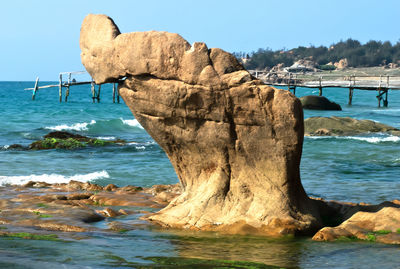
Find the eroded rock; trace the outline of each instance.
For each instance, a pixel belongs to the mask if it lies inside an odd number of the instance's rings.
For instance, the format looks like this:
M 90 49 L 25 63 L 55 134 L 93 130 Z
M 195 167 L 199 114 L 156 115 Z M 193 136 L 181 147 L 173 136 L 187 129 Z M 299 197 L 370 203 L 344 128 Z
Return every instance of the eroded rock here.
M 307 197 L 300 181 L 299 167 L 303 138 L 303 117 L 301 104 L 297 98 L 287 91 L 272 88 L 253 78 L 239 63 L 234 56 L 220 49 L 210 49 L 203 43 L 197 42 L 191 45 L 179 35 L 165 32 L 138 32 L 121 34 L 112 20 L 106 15 L 90 15 L 86 17 L 82 25 L 80 42 L 82 63 L 97 83 L 116 81 L 123 76 L 127 79 L 119 84 L 119 92 L 135 117 L 165 151 L 174 167 L 184 192 L 172 201 L 169 205 L 147 219 L 165 226 L 209 230 L 222 230 L 235 233 L 238 228 L 272 235 L 302 233 L 310 233 L 322 225 L 315 202 Z

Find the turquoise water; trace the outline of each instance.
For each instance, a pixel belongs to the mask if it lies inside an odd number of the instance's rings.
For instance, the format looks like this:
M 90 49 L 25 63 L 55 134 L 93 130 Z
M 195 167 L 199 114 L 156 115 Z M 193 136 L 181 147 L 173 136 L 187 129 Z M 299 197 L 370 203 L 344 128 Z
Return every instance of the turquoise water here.
M 68 103 L 58 103 L 58 88 L 40 90 L 35 101 L 31 101 L 31 92 L 23 89 L 33 86 L 34 82 L 0 82 L 0 184 L 21 184 L 30 180 L 57 182 L 67 182 L 72 179 L 91 182 L 103 185 L 113 183 L 119 186 L 129 185 L 150 186 L 156 184 L 170 184 L 178 181 L 174 171 L 163 151 L 141 127 L 124 104 L 113 104 L 111 85 L 103 87 L 101 103 L 92 104 L 89 86 L 72 87 Z M 133 263 L 150 263 L 145 257 L 157 256 L 258 261 L 275 266 L 309 268 L 368 268 L 378 264 L 383 268 L 398 268 L 400 263 L 400 247 L 361 242 L 351 243 L 327 243 L 313 242 L 307 238 L 279 240 L 258 237 L 224 236 L 213 234 L 136 229 L 125 234 L 91 234 L 89 238 L 66 243 L 56 242 L 0 239 L 0 268 L 105 268 L 135 266 L 126 263 L 116 262 L 115 255 Z M 381 134 L 371 134 L 362 136 L 342 137 L 305 138 L 301 168 L 303 186 L 309 195 L 343 201 L 377 203 L 400 198 L 400 137 Z M 389 91 L 389 107 L 377 109 L 376 92 L 355 91 L 352 107 L 347 106 L 348 91 L 341 89 L 325 89 L 324 95 L 343 106 L 342 112 L 305 111 L 305 117 L 318 116 L 348 116 L 360 119 L 370 119 L 400 128 L 400 92 Z M 6 149 L 11 144 L 27 145 L 53 130 L 66 130 L 84 135 L 106 139 L 120 138 L 131 142 L 127 145 L 73 150 L 19 151 Z M 297 89 L 297 96 L 313 94 L 313 90 Z

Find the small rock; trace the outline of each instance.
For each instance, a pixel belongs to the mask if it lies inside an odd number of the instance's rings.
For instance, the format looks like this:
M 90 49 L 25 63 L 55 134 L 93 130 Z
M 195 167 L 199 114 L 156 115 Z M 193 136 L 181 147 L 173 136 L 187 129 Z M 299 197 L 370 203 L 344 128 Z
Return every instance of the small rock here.
M 310 96 L 306 96 L 300 97 L 300 100 L 303 107 L 303 109 L 318 110 L 337 110 L 341 111 L 342 109 L 340 105 L 336 103 L 332 102 L 328 99 L 326 97 L 322 96 L 308 95 Z
M 78 200 L 89 199 L 92 195 L 93 194 L 83 193 L 74 193 L 76 194 L 71 194 L 67 196 L 67 199 L 70 200 Z
M 97 213 L 102 215 L 106 217 L 116 217 L 121 215 L 121 213 L 112 209 L 107 207 L 108 208 L 106 208 L 102 210 L 96 210 Z
M 118 187 L 114 184 L 108 184 L 105 188 L 104 186 L 104 190 L 107 191 L 114 191 L 118 189 Z

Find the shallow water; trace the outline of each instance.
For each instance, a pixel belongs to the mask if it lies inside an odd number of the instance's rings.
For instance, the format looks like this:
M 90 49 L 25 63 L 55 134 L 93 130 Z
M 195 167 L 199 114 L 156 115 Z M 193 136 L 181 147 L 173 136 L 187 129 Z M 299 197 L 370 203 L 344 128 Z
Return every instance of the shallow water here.
M 89 86 L 72 87 L 68 103 L 58 103 L 58 89 L 47 89 L 39 91 L 35 101 L 31 101 L 31 92 L 22 89 L 33 86 L 34 82 L 0 82 L 0 184 L 21 184 L 30 180 L 40 180 L 56 182 L 66 182 L 72 179 L 91 182 L 103 185 L 113 183 L 119 186 L 129 185 L 150 186 L 156 184 L 170 184 L 178 181 L 166 155 L 137 122 L 124 104 L 112 104 L 111 86 L 103 87 L 101 103 L 92 104 Z M 306 238 L 275 240 L 257 237 L 226 236 L 210 233 L 191 233 L 179 231 L 162 231 L 139 228 L 123 234 L 111 234 L 93 233 L 87 238 L 68 242 L 36 241 L 0 238 L 0 268 L 91 268 L 134 267 L 138 264 L 153 264 L 145 257 L 182 257 L 208 259 L 245 260 L 286 267 L 315 268 L 367 268 L 377 264 L 383 268 L 396 268 L 400 262 L 400 247 L 364 242 L 346 242 L 328 243 L 314 242 Z M 301 168 L 302 181 L 308 195 L 343 201 L 376 203 L 399 198 L 400 182 L 400 138 L 383 134 L 371 134 L 361 136 L 341 137 L 305 138 Z M 352 107 L 347 106 L 348 91 L 341 89 L 325 89 L 324 95 L 342 105 L 343 112 L 305 111 L 305 117 L 334 115 L 374 120 L 400 128 L 400 92 L 389 91 L 389 107 L 377 109 L 376 92 L 355 91 Z M 19 151 L 7 150 L 7 146 L 15 143 L 27 145 L 53 130 L 66 130 L 84 135 L 106 139 L 120 138 L 132 142 L 124 146 L 119 145 L 73 150 Z M 313 90 L 297 89 L 297 96 L 312 94 Z M 127 218 L 125 222 L 130 223 L 139 221 Z M 106 221 L 97 224 L 106 227 Z

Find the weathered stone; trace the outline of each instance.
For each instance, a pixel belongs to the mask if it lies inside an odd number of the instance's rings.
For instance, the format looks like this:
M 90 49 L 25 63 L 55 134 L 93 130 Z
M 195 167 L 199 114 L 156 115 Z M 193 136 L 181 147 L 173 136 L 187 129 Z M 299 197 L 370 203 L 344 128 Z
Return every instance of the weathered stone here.
M 82 62 L 97 84 L 126 77 L 125 81 L 119 83 L 119 92 L 135 117 L 165 151 L 174 167 L 183 189 L 182 194 L 176 198 L 164 209 L 149 217 L 150 220 L 165 226 L 210 230 L 236 231 L 238 226 L 275 235 L 281 234 L 310 233 L 322 225 L 316 204 L 307 197 L 301 183 L 299 169 L 303 138 L 303 113 L 300 101 L 289 92 L 268 87 L 252 77 L 231 54 L 219 49 L 208 49 L 205 44 L 196 42 L 192 46 L 179 35 L 165 32 L 140 32 L 121 34 L 111 19 L 104 15 L 88 15 L 82 24 L 80 41 Z
M 340 239 L 344 237 L 347 238 L 356 238 L 362 240 L 374 241 L 392 244 L 400 244 L 400 206 L 394 203 L 386 202 L 379 205 L 357 206 L 350 209 L 343 217 L 348 220 L 335 227 L 326 227 L 317 232 L 313 237 L 313 240 L 320 241 L 330 241 Z
M 300 97 L 301 104 L 304 109 L 319 110 L 336 110 L 341 111 L 342 109 L 340 105 L 336 103 L 330 101 L 330 100 L 323 96 L 309 95 L 310 96 L 306 96 Z
M 384 124 L 369 120 L 359 120 L 347 117 L 313 117 L 309 118 L 304 121 L 305 131 L 305 135 L 317 136 L 332 135 L 355 135 L 365 133 L 375 133 L 380 132 L 387 133 L 395 135 L 400 135 L 400 130 L 398 129 Z

